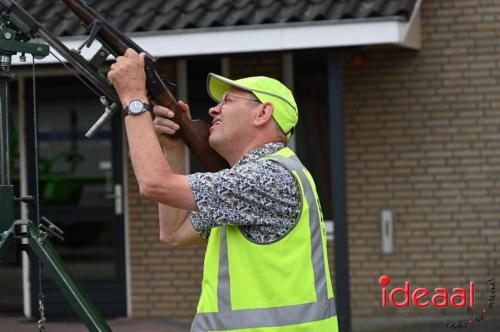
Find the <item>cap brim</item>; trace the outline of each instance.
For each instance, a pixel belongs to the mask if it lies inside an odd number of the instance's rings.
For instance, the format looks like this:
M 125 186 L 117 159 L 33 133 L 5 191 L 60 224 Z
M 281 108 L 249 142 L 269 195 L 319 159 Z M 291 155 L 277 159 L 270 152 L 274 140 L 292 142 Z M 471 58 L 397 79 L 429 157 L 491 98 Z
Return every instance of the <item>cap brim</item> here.
M 235 87 L 239 89 L 251 92 L 253 91 L 248 88 L 244 87 L 232 80 L 222 76 L 213 73 L 209 73 L 207 81 L 207 91 L 209 95 L 212 99 L 218 103 L 221 99 L 224 93 L 228 91 L 231 87 Z

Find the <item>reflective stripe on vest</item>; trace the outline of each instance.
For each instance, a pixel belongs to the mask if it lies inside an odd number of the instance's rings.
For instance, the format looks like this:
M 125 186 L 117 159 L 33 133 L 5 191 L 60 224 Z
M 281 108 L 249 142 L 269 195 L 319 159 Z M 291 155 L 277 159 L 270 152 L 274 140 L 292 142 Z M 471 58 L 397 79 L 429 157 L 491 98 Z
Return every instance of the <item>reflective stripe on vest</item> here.
M 217 290 L 218 312 L 202 313 L 197 313 L 192 325 L 191 331 L 219 331 L 258 327 L 275 327 L 324 320 L 336 315 L 336 311 L 334 298 L 328 298 L 323 246 L 321 234 L 320 213 L 313 189 L 304 171 L 304 167 L 294 154 L 287 158 L 276 154 L 265 157 L 274 160 L 286 167 L 289 171 L 297 173 L 303 188 L 305 198 L 309 206 L 309 225 L 311 236 L 311 254 L 317 302 L 268 308 L 232 310 L 231 306 L 227 235 L 226 225 L 221 227 L 220 239 L 218 281 Z

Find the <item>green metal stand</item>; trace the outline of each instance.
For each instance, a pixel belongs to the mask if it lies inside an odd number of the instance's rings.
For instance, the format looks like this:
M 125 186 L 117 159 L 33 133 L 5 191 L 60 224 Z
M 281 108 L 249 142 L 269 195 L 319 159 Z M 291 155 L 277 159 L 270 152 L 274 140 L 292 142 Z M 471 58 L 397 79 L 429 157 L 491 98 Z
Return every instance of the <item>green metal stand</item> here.
M 17 53 L 28 53 L 38 57 L 43 57 L 49 54 L 49 49 L 47 45 L 32 43 L 28 42 L 31 38 L 15 27 L 4 14 L 0 18 L 0 262 L 12 262 L 15 258 L 16 248 L 37 256 L 46 268 L 72 307 L 90 331 L 101 332 L 112 331 L 95 306 L 68 270 L 61 258 L 47 239 L 48 235 L 59 236 L 57 227 L 48 222 L 48 226 L 43 224 L 38 227 L 28 220 L 14 220 L 14 204 L 15 200 L 13 186 L 11 186 L 9 140 L 8 83 L 13 77 L 9 72 L 11 64 L 11 56 Z M 25 197 L 17 200 L 25 203 L 34 201 L 33 197 Z M 43 317 L 43 306 L 40 310 Z
M 74 279 L 64 263 L 51 244 L 46 238 L 48 234 L 40 231 L 30 220 L 16 220 L 12 225 L 9 230 L 0 235 L 0 258 L 8 250 L 14 246 L 18 246 L 22 250 L 30 249 L 42 262 L 70 304 L 90 331 L 112 331 L 95 306 L 79 285 Z

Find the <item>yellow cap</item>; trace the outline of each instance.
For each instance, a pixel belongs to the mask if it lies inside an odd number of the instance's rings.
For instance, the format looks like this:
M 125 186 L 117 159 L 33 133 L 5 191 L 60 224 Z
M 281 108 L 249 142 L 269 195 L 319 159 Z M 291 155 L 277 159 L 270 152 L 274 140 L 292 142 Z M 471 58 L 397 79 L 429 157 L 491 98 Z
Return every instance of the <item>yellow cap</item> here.
M 211 73 L 209 73 L 207 80 L 207 87 L 208 93 L 213 100 L 219 102 L 225 92 L 229 90 L 231 86 L 243 90 L 253 93 L 262 103 L 268 102 L 274 105 L 273 117 L 288 138 L 292 135 L 292 130 L 298 122 L 298 110 L 292 92 L 283 84 L 279 81 L 275 79 L 263 76 L 250 77 L 236 80 L 232 80 L 222 76 Z

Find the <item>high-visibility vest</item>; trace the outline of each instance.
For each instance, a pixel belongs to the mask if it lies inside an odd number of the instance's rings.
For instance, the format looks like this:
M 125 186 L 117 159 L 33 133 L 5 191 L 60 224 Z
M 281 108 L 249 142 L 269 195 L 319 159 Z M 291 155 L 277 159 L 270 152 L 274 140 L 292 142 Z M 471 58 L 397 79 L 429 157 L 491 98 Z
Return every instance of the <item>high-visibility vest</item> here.
M 299 332 L 338 332 L 338 327 L 334 297 L 328 265 L 325 226 L 314 182 L 310 174 L 295 155 L 289 148 L 284 148 L 274 154 L 264 157 L 278 162 L 287 168 L 295 177 L 300 185 L 302 207 L 300 217 L 294 228 L 286 235 L 277 241 L 266 244 L 258 244 L 246 239 L 237 226 L 227 225 L 211 228 L 205 256 L 202 289 L 196 316 L 192 324 L 191 331 L 216 331 L 261 332 L 276 331 Z

